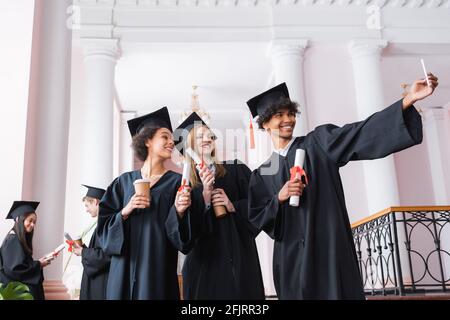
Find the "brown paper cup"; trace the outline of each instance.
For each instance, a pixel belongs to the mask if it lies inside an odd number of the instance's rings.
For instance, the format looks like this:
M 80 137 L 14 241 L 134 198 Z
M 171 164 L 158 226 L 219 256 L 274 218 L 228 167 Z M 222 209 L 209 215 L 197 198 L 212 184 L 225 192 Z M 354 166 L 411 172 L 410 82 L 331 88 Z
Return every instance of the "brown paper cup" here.
M 150 194 L 150 181 L 146 179 L 140 179 L 135 181 L 134 180 L 135 194 L 138 195 L 139 195 L 147 197 L 150 199 L 151 199 Z
M 217 206 L 215 206 L 213 207 L 216 218 L 220 218 L 227 214 L 227 211 L 225 206 L 221 205 Z

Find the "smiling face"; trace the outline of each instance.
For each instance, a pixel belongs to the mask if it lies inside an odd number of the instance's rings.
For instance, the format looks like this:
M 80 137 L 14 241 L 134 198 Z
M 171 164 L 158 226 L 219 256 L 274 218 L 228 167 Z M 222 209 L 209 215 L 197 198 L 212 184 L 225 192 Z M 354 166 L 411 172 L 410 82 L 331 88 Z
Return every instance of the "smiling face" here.
M 272 136 L 288 140 L 292 138 L 294 128 L 296 124 L 296 112 L 285 109 L 281 109 L 275 113 L 269 120 L 263 124 L 263 128 L 269 132 Z
M 205 126 L 200 126 L 195 128 L 191 134 L 193 135 L 193 142 L 195 145 L 194 151 L 195 150 L 200 154 L 202 154 L 207 157 L 212 157 L 213 153 L 215 149 L 215 137 L 211 130 Z
M 150 140 L 149 138 L 145 144 L 148 148 L 148 152 L 152 158 L 155 157 L 159 157 L 165 160 L 171 158 L 174 147 L 174 141 L 173 136 L 170 130 L 166 128 L 160 128 Z
M 30 233 L 33 232 L 34 229 L 37 221 L 37 217 L 35 213 L 31 213 L 25 218 L 24 223 L 24 229 L 26 233 Z

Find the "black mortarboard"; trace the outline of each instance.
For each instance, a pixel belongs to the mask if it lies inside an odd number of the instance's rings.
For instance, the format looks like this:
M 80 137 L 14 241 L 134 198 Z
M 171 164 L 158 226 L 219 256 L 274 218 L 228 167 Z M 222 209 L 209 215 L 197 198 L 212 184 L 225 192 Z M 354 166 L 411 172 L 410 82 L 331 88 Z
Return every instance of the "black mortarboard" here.
M 105 192 L 105 190 L 100 188 L 90 186 L 86 185 L 83 184 L 82 186 L 86 187 L 88 190 L 86 194 L 86 197 L 89 197 L 101 200 Z
M 14 201 L 14 202 L 10 210 L 7 215 L 6 219 L 15 219 L 20 216 L 30 213 L 35 212 L 35 211 L 38 206 L 40 202 L 30 201 Z
M 279 102 L 279 101 L 284 98 L 290 99 L 288 89 L 285 82 L 278 85 L 262 93 L 247 101 L 247 104 L 250 110 L 253 117 L 254 118 L 259 115 L 262 115 L 266 110 L 269 107 L 275 103 Z
M 163 127 L 169 129 L 172 133 L 172 128 L 169 113 L 167 107 L 164 107 L 154 112 L 128 121 L 128 125 L 131 135 L 134 136 L 139 133 L 142 128 L 147 127 Z
M 175 133 L 174 133 L 176 141 L 175 142 L 176 147 L 181 154 L 184 154 L 184 150 L 185 144 L 184 142 L 187 137 L 188 134 L 194 126 L 195 125 L 203 125 L 209 128 L 208 126 L 196 112 L 192 112 L 175 130 Z M 215 136 L 213 136 L 213 139 L 215 139 Z

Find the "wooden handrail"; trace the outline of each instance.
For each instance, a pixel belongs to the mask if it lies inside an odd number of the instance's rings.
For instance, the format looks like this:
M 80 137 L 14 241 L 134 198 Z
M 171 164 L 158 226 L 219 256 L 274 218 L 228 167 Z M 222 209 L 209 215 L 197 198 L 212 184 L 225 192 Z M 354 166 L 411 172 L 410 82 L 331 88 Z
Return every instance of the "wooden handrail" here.
M 396 207 L 389 207 L 376 213 L 351 224 L 352 229 L 357 227 L 372 220 L 376 219 L 380 217 L 388 214 L 392 212 L 397 212 L 420 211 L 448 211 L 450 210 L 450 206 L 400 206 Z

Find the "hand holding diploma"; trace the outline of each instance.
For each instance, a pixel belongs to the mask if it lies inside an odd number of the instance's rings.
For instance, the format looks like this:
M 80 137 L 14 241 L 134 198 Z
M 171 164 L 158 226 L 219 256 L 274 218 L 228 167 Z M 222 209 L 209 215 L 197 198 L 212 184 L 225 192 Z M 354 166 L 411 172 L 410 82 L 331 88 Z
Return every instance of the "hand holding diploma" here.
M 77 237 L 76 241 L 75 239 L 74 241 L 71 236 L 66 232 L 65 234 L 66 242 L 68 245 L 68 251 L 75 254 L 75 255 L 80 256 L 83 248 L 81 237 Z
M 177 214 L 181 217 L 183 216 L 185 211 L 190 207 L 191 203 L 191 193 L 190 195 L 191 190 L 190 183 L 191 167 L 189 161 L 185 161 L 183 168 L 182 181 L 177 193 L 175 201 L 175 206 Z
M 278 198 L 281 203 L 285 202 L 290 197 L 290 206 L 299 206 L 299 199 L 307 183 L 307 179 L 306 174 L 302 167 L 303 167 L 305 155 L 305 151 L 302 149 L 297 149 L 295 159 L 294 166 L 291 170 L 290 174 L 291 174 L 290 180 L 287 182 L 285 184 L 279 193 Z
M 280 203 L 284 203 L 286 201 L 292 196 L 296 196 L 300 197 L 302 194 L 303 190 L 305 187 L 300 178 L 295 178 L 295 179 L 287 181 L 280 191 L 278 195 L 278 199 Z
M 182 181 L 180 186 L 178 190 L 180 192 L 186 192 L 184 191 L 188 189 L 190 183 L 191 167 L 189 162 L 187 161 L 185 161 L 183 166 Z
M 191 187 L 188 185 L 184 187 L 182 191 L 178 191 L 176 197 L 175 202 L 175 206 L 177 214 L 181 217 L 183 216 L 185 212 L 191 205 Z
M 203 186 L 203 196 L 205 203 L 210 204 L 212 196 L 212 192 L 214 188 L 215 177 L 213 173 L 209 170 L 205 163 L 192 148 L 187 148 L 186 152 L 194 161 L 197 165 L 196 167 L 199 173 L 199 176 L 202 182 Z
M 64 243 L 60 245 L 51 252 L 47 254 L 47 255 L 40 259 L 39 260 L 41 264 L 42 267 L 44 267 L 50 264 L 51 261 L 54 260 L 65 247 L 65 243 Z

